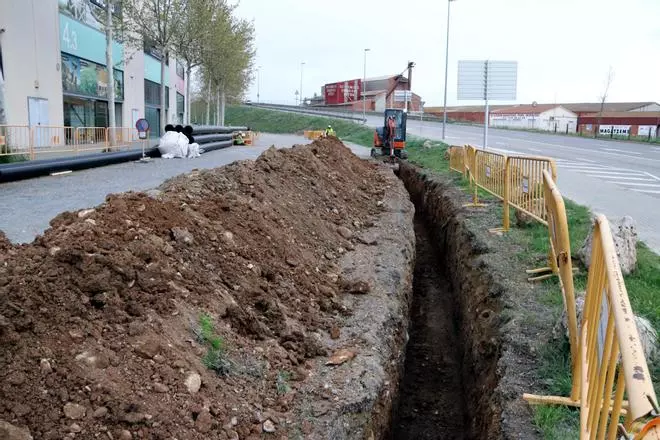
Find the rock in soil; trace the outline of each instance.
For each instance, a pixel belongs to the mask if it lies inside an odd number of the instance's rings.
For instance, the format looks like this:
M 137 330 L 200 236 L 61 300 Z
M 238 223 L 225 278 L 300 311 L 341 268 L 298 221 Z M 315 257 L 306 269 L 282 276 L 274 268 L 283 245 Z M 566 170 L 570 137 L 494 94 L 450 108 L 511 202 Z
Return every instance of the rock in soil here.
M 0 370 L 4 373 L 0 399 L 0 418 L 28 429 L 35 438 L 66 438 L 74 421 L 81 429 L 80 437 L 105 430 L 116 438 L 151 438 L 222 439 L 235 436 L 248 437 L 254 427 L 250 419 L 255 403 L 286 414 L 304 398 L 293 390 L 283 396 L 277 386 L 278 372 L 293 372 L 302 366 L 321 369 L 331 340 L 320 337 L 340 318 L 351 314 L 338 291 L 339 261 L 351 252 L 335 255 L 354 226 L 378 225 L 382 210 L 376 204 L 386 199 L 384 174 L 377 164 L 360 160 L 336 139 L 326 139 L 284 150 L 268 149 L 255 161 L 237 162 L 218 169 L 197 171 L 171 179 L 158 188 L 158 197 L 138 192 L 108 195 L 104 203 L 89 210 L 62 213 L 52 220 L 49 229 L 32 243 L 15 247 L 0 235 Z M 239 424 L 228 433 L 212 428 L 209 432 L 203 402 L 223 402 L 213 408 L 213 425 L 237 415 Z M 30 410 L 17 418 L 14 411 L 20 403 Z M 206 329 L 201 332 L 200 318 L 206 319 Z M 210 350 L 213 343 L 223 349 Z
M 657 362 L 660 349 L 658 342 L 657 333 L 649 320 L 641 316 L 634 315 L 634 318 L 638 333 L 645 357 L 649 363 Z M 562 310 L 561 318 L 557 321 L 552 335 L 556 338 L 569 338 L 568 329 L 568 322 L 565 310 Z M 585 291 L 576 292 L 575 304 L 576 302 L 577 328 L 581 328 L 582 319 L 585 302 Z
M 33 438 L 30 434 L 30 430 L 17 427 L 7 422 L 0 420 L 0 439 L 7 440 L 32 440 Z
M 198 392 L 201 386 L 202 381 L 201 380 L 201 376 L 197 373 L 192 373 L 190 374 L 189 374 L 185 381 L 185 384 L 188 390 L 191 394 L 194 394 Z
M 631 273 L 635 270 L 637 258 L 636 247 L 638 239 L 635 221 L 629 215 L 615 221 L 608 219 L 620 266 L 623 275 L 627 275 Z M 596 223 L 592 221 L 592 228 L 583 245 L 577 252 L 577 256 L 586 268 L 590 267 L 591 257 L 591 252 L 593 237 L 593 226 Z
M 267 433 L 272 433 L 276 431 L 276 429 L 274 423 L 270 420 L 266 420 L 263 424 L 263 431 Z
M 76 420 L 84 418 L 86 414 L 86 408 L 81 405 L 73 403 L 67 403 L 63 409 L 65 416 L 70 419 Z

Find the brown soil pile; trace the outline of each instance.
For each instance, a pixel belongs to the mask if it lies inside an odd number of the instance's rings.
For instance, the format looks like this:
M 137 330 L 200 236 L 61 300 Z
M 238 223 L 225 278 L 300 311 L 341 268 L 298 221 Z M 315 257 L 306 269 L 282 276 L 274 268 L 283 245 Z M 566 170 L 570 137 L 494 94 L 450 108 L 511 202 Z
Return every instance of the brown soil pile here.
M 312 369 L 311 358 L 327 355 L 322 340 L 343 315 L 351 313 L 342 306 L 337 257 L 353 248 L 354 233 L 374 223 L 385 184 L 375 166 L 362 161 L 336 140 L 327 139 L 289 150 L 268 150 L 255 162 L 241 162 L 222 168 L 183 175 L 165 183 L 158 194 L 130 193 L 110 196 L 97 209 L 61 214 L 51 222 L 51 228 L 31 245 L 11 246 L 0 236 L 0 432 L 3 421 L 29 430 L 35 438 L 194 439 L 261 438 L 263 431 L 275 429 L 276 438 L 286 437 L 286 423 L 299 388 Z

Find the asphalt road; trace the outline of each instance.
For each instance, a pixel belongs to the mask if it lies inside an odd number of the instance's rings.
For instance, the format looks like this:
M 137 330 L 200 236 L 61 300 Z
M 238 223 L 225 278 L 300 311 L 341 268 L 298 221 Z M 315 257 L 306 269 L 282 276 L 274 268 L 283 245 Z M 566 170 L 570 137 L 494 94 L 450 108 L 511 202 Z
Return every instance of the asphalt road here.
M 30 242 L 49 227 L 50 220 L 60 213 L 93 207 L 103 202 L 108 194 L 130 191 L 144 191 L 155 188 L 169 178 L 196 169 L 205 169 L 219 167 L 238 160 L 255 159 L 265 150 L 273 145 L 279 148 L 309 142 L 303 136 L 262 134 L 253 147 L 235 147 L 209 152 L 196 159 L 155 159 L 148 163 L 131 162 L 80 171 L 57 176 L 49 176 L 33 179 L 0 184 L 0 228 L 12 242 Z M 369 149 L 355 145 L 348 145 L 357 155 L 364 157 L 369 157 Z
M 503 153 L 553 157 L 556 161 L 558 170 L 558 186 L 563 195 L 576 202 L 590 207 L 594 212 L 603 213 L 613 220 L 629 214 L 637 223 L 639 236 L 654 251 L 660 253 L 660 146 L 638 143 L 514 131 L 490 128 L 488 148 Z M 483 127 L 447 124 L 446 142 L 455 145 L 470 144 L 481 147 L 483 142 Z M 442 123 L 424 122 L 410 120 L 408 124 L 408 133 L 436 140 L 442 140 Z M 382 118 L 370 117 L 366 123 L 375 126 L 382 123 Z

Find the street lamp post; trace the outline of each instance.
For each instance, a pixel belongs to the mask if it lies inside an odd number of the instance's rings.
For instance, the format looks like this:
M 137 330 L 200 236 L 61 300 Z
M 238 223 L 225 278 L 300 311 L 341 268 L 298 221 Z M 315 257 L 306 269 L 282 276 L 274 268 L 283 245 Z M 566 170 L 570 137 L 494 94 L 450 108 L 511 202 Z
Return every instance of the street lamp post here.
M 442 132 L 442 136 L 443 142 L 445 139 L 446 128 L 447 116 L 447 99 L 448 65 L 449 36 L 450 10 L 451 2 L 456 0 L 448 0 L 447 24 L 446 47 L 445 73 L 444 96 L 443 124 Z
M 300 75 L 301 73 L 300 80 L 300 86 L 299 93 L 300 91 L 299 100 L 300 106 L 304 105 L 303 104 L 303 88 L 302 90 L 303 84 L 303 67 L 306 63 L 305 62 L 301 62 Z
M 365 48 L 364 51 L 364 67 L 363 78 L 362 87 L 363 109 L 363 122 L 366 123 L 366 97 L 365 93 L 366 89 L 366 72 L 367 54 L 370 50 L 369 48 Z
M 259 105 L 260 101 L 260 71 L 262 67 L 263 66 L 258 66 L 257 69 L 257 102 Z

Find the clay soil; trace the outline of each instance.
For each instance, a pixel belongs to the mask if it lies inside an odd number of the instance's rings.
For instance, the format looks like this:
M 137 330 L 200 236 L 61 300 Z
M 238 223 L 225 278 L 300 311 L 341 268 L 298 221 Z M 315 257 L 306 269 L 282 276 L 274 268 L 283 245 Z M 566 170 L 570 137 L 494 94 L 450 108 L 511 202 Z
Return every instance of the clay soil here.
M 13 246 L 0 236 L 0 421 L 28 430 L 34 438 L 193 439 L 262 438 L 264 428 L 275 428 L 274 438 L 287 438 L 287 421 L 298 396 L 297 391 L 310 374 L 312 359 L 329 355 L 321 340 L 350 312 L 342 304 L 342 284 L 336 258 L 354 248 L 355 236 L 377 222 L 384 181 L 376 166 L 360 160 L 336 140 L 320 140 L 308 146 L 278 151 L 270 149 L 256 161 L 182 175 L 164 184 L 157 192 L 112 195 L 94 210 L 62 213 L 51 222 L 51 228 L 29 245 Z M 202 361 L 209 356 L 210 338 L 221 341 L 221 369 L 212 370 Z M 210 316 L 212 335 L 202 329 L 201 320 Z M 196 373 L 201 379 L 201 388 L 195 388 Z
M 415 218 L 416 246 L 416 262 L 413 285 L 413 300 L 403 379 L 401 383 L 399 404 L 394 416 L 391 438 L 397 440 L 453 439 L 457 440 L 466 439 L 467 425 L 466 420 L 467 414 L 464 389 L 462 379 L 462 348 L 455 300 L 449 282 L 438 268 L 439 259 L 420 214 Z

